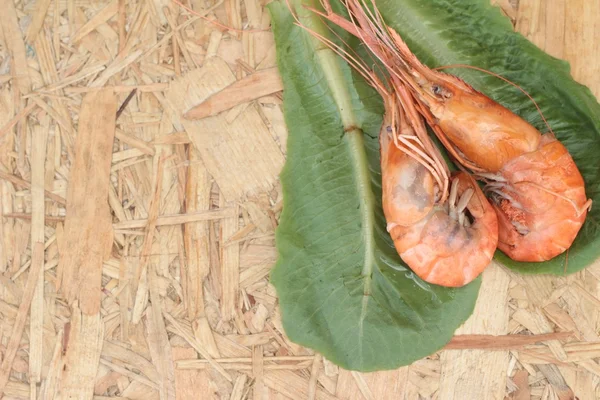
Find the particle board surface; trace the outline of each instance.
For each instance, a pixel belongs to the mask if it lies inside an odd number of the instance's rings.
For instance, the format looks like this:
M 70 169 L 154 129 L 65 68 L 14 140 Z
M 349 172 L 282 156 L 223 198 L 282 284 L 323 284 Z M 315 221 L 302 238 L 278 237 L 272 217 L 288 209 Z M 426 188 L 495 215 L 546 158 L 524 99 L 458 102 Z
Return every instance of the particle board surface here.
M 191 0 L 194 15 L 173 1 L 103 0 L 0 0 L 0 307 L 0 395 L 7 399 L 161 400 L 166 399 L 326 399 L 353 400 L 474 399 L 600 399 L 600 311 L 600 263 L 567 278 L 518 276 L 496 264 L 486 270 L 477 309 L 446 349 L 398 370 L 364 374 L 340 369 L 320 355 L 289 341 L 282 329 L 276 293 L 267 277 L 276 260 L 274 233 L 283 203 L 278 176 L 285 159 L 287 137 L 266 0 Z M 551 55 L 568 60 L 574 77 L 600 97 L 600 2 L 585 0 L 493 0 L 519 32 Z M 498 335 L 493 343 L 485 335 Z

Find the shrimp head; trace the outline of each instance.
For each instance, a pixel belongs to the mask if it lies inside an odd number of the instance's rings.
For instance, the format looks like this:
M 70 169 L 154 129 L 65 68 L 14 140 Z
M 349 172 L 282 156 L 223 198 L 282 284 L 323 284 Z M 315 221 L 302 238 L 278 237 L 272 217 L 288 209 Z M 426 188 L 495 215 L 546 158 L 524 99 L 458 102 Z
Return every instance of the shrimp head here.
M 583 179 L 573 160 L 564 146 L 550 134 L 545 134 L 537 151 L 525 154 L 507 163 L 500 173 L 497 181 L 488 183 L 485 190 L 488 194 L 497 213 L 499 222 L 499 249 L 516 261 L 537 262 L 549 260 L 562 253 L 570 247 L 582 226 L 591 203 L 586 197 Z

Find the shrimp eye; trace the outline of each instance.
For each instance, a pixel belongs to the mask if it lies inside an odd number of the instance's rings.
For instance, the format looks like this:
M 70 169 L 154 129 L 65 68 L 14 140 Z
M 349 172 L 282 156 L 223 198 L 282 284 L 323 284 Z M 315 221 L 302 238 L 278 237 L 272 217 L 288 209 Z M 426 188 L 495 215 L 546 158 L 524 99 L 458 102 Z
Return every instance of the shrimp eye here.
M 452 97 L 452 93 L 448 89 L 443 86 L 435 84 L 433 85 L 432 85 L 431 89 L 434 94 L 440 98 L 443 98 L 448 99 L 448 98 Z
M 387 129 L 387 132 L 391 133 L 392 131 L 392 127 L 391 126 L 387 126 L 386 131 Z

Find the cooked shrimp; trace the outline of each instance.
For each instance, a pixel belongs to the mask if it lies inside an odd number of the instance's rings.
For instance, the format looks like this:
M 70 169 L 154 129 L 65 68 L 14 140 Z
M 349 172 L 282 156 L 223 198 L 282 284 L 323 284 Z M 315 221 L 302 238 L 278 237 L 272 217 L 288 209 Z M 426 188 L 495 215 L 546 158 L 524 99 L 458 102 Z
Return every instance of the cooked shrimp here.
M 497 245 L 498 235 L 498 221 L 493 209 L 474 179 L 463 171 L 452 176 L 450 194 L 444 193 L 431 171 L 442 174 L 445 181 L 449 180 L 447 166 L 438 171 L 432 160 L 439 154 L 428 154 L 429 161 L 417 160 L 411 154 L 413 149 L 405 147 L 404 142 L 415 143 L 422 152 L 428 147 L 425 143 L 430 140 L 423 125 L 417 121 L 408 122 L 401 106 L 398 111 L 399 117 L 399 126 L 395 128 L 388 117 L 391 113 L 386 110 L 386 117 L 380 133 L 383 208 L 388 230 L 394 242 L 395 248 L 403 260 L 419 277 L 430 283 L 450 287 L 463 286 L 477 277 L 490 263 Z
M 323 0 L 324 13 L 313 10 L 362 40 L 385 66 L 392 79 L 409 87 L 418 105 L 419 110 L 444 146 L 459 164 L 487 183 L 484 189 L 494 205 L 499 221 L 499 248 L 516 261 L 545 261 L 557 256 L 570 247 L 582 226 L 591 203 L 586 197 L 583 178 L 566 148 L 550 134 L 543 135 L 529 123 L 456 77 L 445 73 L 429 69 L 420 62 L 396 32 L 385 25 L 374 3 L 371 12 L 361 0 L 347 0 L 345 4 L 350 14 L 350 21 L 334 13 L 327 0 Z

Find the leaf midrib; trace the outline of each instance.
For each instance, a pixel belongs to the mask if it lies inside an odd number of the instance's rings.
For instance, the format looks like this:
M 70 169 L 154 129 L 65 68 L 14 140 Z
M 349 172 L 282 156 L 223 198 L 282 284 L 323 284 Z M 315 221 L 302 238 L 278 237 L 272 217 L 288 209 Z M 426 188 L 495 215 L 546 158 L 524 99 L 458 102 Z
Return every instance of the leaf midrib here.
M 361 202 L 359 206 L 361 217 L 361 228 L 364 244 L 364 263 L 362 268 L 361 275 L 365 281 L 363 293 L 370 296 L 370 279 L 374 264 L 374 250 L 375 244 L 373 234 L 375 225 L 373 210 L 375 206 L 374 197 L 370 185 L 370 175 L 368 167 L 368 163 L 362 130 L 357 127 L 350 94 L 346 86 L 338 55 L 328 48 L 321 48 L 316 50 L 316 55 L 337 106 L 345 133 L 344 139 L 348 147 L 348 151 L 351 157 L 357 189 L 357 195 Z
M 374 210 L 376 206 L 371 186 L 370 172 L 362 130 L 358 126 L 357 120 L 345 77 L 341 67 L 341 58 L 333 51 L 315 38 L 311 37 L 311 44 L 314 49 L 317 62 L 321 67 L 327 83 L 338 109 L 345 134 L 344 141 L 347 146 L 353 168 L 359 205 L 361 224 L 361 234 L 364 246 L 363 263 L 361 271 L 361 278 L 363 282 L 363 296 L 361 302 L 361 311 L 358 322 L 358 353 L 359 363 L 363 364 L 363 353 L 364 321 L 367 315 L 369 300 L 371 296 L 372 275 L 375 262 L 375 242 L 374 238 L 375 222 Z M 301 20 L 309 19 L 309 25 L 322 34 L 326 31 L 321 20 L 313 14 L 304 14 L 299 12 Z

